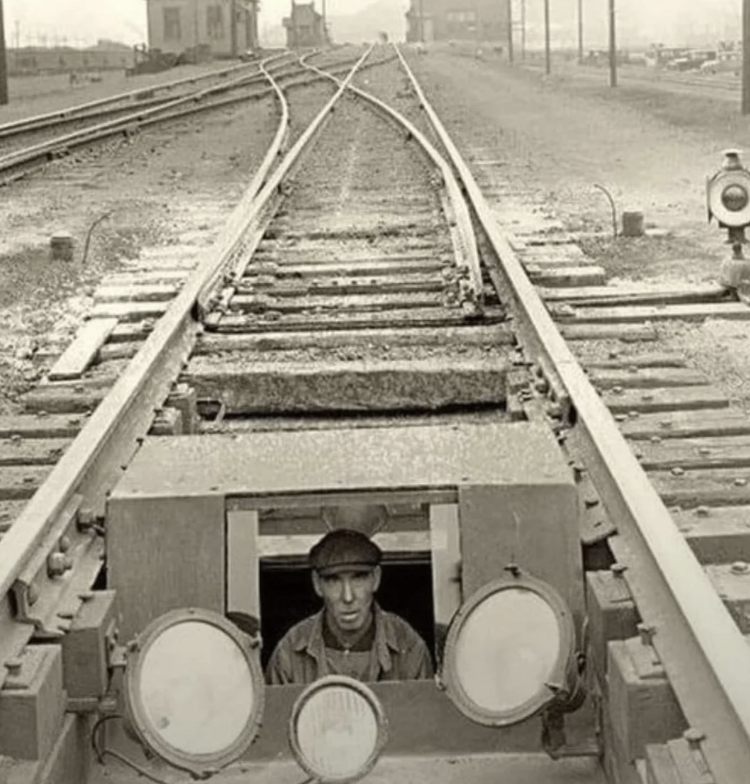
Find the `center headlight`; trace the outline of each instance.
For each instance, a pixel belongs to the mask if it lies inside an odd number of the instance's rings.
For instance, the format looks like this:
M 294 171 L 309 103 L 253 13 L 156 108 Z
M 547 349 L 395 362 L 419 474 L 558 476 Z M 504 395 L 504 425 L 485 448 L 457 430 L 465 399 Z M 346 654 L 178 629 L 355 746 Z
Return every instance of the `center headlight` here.
M 341 784 L 358 780 L 370 772 L 376 763 L 387 739 L 387 722 L 377 697 L 366 685 L 345 676 L 329 676 L 312 683 L 300 696 L 293 709 L 289 727 L 290 744 L 296 760 L 305 771 L 320 784 Z

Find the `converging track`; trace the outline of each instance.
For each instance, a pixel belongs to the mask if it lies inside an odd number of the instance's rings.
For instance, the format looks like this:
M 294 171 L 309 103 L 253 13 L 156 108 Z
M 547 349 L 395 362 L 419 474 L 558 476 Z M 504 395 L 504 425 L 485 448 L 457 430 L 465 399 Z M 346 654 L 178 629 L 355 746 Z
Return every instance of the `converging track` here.
M 750 318 L 750 309 L 716 287 L 691 290 L 614 292 L 569 242 L 555 245 L 549 237 L 504 237 L 478 184 L 398 51 L 414 99 L 411 119 L 353 85 L 364 67 L 393 60 L 392 48 L 368 49 L 345 75 L 343 63 L 264 66 L 250 78 L 258 95 L 274 91 L 280 115 L 276 138 L 215 246 L 204 256 L 107 278 L 96 295 L 97 305 L 76 340 L 24 401 L 25 415 L 0 420 L 0 663 L 0 682 L 13 684 L 29 641 L 61 646 L 106 566 L 113 584 L 129 585 L 108 530 L 108 497 L 151 435 L 227 436 L 319 430 L 366 429 L 441 424 L 454 429 L 529 421 L 554 435 L 574 475 L 582 509 L 579 537 L 588 561 L 587 613 L 590 699 L 573 724 L 578 737 L 564 760 L 543 762 L 515 735 L 513 752 L 464 767 L 466 781 L 490 781 L 500 770 L 512 780 L 604 782 L 599 755 L 611 782 L 688 782 L 691 770 L 718 784 L 739 784 L 750 768 L 750 660 L 742 579 L 750 553 L 742 524 L 750 479 L 747 456 L 750 426 L 676 357 L 648 351 L 616 355 L 601 339 L 644 337 L 641 321 L 706 317 Z M 46 755 L 13 764 L 17 775 L 41 784 L 52 784 L 66 754 L 80 775 L 88 753 L 76 723 L 92 704 L 60 699 L 60 714 Z M 292 129 L 285 87 L 314 79 L 330 85 L 331 97 L 304 129 Z M 59 139 L 11 158 L 29 164 L 64 142 Z M 688 546 L 664 503 L 680 506 L 679 520 L 699 558 Z M 116 765 L 107 780 L 129 782 L 132 775 Z M 410 515 L 409 499 L 397 497 L 394 515 Z M 134 119 L 128 115 L 105 131 L 121 134 Z M 642 725 L 639 698 L 652 707 Z M 282 545 L 265 540 L 265 554 Z M 273 782 L 273 764 L 261 775 Z

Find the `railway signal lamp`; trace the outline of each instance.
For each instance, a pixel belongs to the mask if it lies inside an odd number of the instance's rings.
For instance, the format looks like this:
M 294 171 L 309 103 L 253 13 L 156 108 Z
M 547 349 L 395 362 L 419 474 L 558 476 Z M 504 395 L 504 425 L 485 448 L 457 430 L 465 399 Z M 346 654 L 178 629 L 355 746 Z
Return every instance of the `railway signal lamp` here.
M 258 656 L 259 640 L 243 634 L 232 623 L 215 613 L 198 609 L 180 609 L 156 618 L 126 649 L 123 677 L 126 728 L 148 752 L 199 779 L 207 778 L 238 759 L 245 753 L 257 735 L 264 709 L 264 682 Z
M 570 610 L 558 592 L 549 585 L 524 573 L 517 566 L 509 566 L 507 577 L 488 583 L 467 600 L 453 618 L 448 630 L 440 680 L 450 698 L 461 712 L 472 721 L 487 726 L 501 727 L 513 725 L 540 713 L 558 716 L 577 709 L 585 697 L 575 645 L 575 630 Z
M 318 784 L 342 784 L 357 781 L 369 773 L 378 760 L 387 740 L 387 720 L 377 697 L 366 685 L 349 677 L 333 675 L 321 678 L 308 686 L 295 703 L 289 723 L 289 741 L 294 757 L 306 773 Z
M 745 234 L 746 227 L 750 225 L 750 172 L 741 164 L 738 150 L 726 150 L 722 168 L 707 180 L 707 203 L 709 224 L 715 218 L 720 227 L 728 230 L 728 243 L 732 245 L 733 253 L 732 260 L 722 265 L 722 284 L 729 288 L 736 289 L 741 282 L 750 279 L 750 264 L 744 259 L 743 246 L 747 241 Z

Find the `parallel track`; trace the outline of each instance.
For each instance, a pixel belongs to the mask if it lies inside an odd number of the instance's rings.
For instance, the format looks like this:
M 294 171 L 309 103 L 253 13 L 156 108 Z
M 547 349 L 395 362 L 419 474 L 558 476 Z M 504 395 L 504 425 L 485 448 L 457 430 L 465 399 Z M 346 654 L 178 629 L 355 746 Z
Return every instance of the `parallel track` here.
M 725 607 L 715 587 L 685 541 L 664 502 L 688 508 L 749 502 L 743 471 L 718 471 L 702 478 L 703 486 L 695 486 L 683 465 L 699 469 L 723 460 L 736 463 L 743 455 L 743 440 L 702 443 L 685 442 L 682 466 L 678 450 L 660 449 L 659 442 L 666 434 L 677 437 L 745 434 L 744 416 L 716 414 L 726 404 L 704 379 L 691 390 L 658 389 L 659 372 L 649 379 L 648 362 L 624 357 L 610 358 L 616 366 L 609 379 L 601 361 L 589 364 L 591 381 L 571 349 L 585 339 L 588 326 L 592 338 L 638 331 L 645 320 L 717 317 L 750 318 L 749 308 L 715 286 L 671 293 L 636 291 L 631 303 L 648 302 L 640 313 L 630 303 L 604 310 L 609 294 L 589 290 L 576 296 L 576 282 L 587 279 L 577 254 L 557 257 L 550 237 L 529 238 L 525 270 L 511 244 L 502 236 L 474 178 L 444 130 L 439 133 L 454 162 L 479 219 L 498 254 L 497 287 L 511 296 L 529 362 L 551 390 L 551 410 L 579 473 L 585 504 L 596 519 L 618 533 L 608 541 L 648 631 L 647 636 L 668 676 L 689 726 L 706 734 L 700 747 L 717 782 L 742 781 L 750 756 L 750 683 L 745 676 L 750 666 L 750 652 L 739 627 Z M 668 386 L 677 383 L 696 384 L 695 374 L 677 369 L 670 381 L 669 358 L 650 357 Z M 715 548 L 724 562 L 745 556 L 729 538 Z M 566 307 L 557 311 L 558 329 L 532 281 L 539 283 L 552 311 L 560 300 Z M 623 433 L 639 440 L 636 457 L 621 433 L 612 413 L 621 421 Z M 603 283 L 601 270 L 589 265 L 589 284 Z M 713 424 L 697 410 L 713 408 Z M 427 102 L 422 102 L 436 127 L 440 127 Z M 732 536 L 732 512 L 728 512 L 726 530 Z M 658 471 L 648 476 L 640 461 Z M 676 481 L 685 491 L 668 487 Z M 732 571 L 728 563 L 717 571 Z M 721 538 L 721 521 L 714 532 Z M 678 303 L 665 309 L 660 303 Z M 658 412 L 647 418 L 640 413 Z M 650 449 L 642 441 L 652 439 Z
M 239 75 L 227 81 L 225 75 L 236 71 L 220 72 L 220 83 L 199 88 L 195 87 L 196 80 L 188 81 L 194 88 L 179 96 L 155 99 L 154 105 L 140 104 L 136 110 L 130 103 L 131 93 L 109 99 L 74 108 L 70 115 L 61 116 L 57 113 L 14 123 L 0 127 L 0 131 L 14 137 L 22 145 L 10 151 L 3 145 L 4 153 L 0 158 L 0 183 L 5 184 L 25 176 L 52 161 L 66 156 L 76 150 L 120 136 L 128 137 L 144 129 L 208 111 L 218 110 L 244 102 L 261 99 L 270 95 L 271 91 L 266 80 L 271 73 L 287 86 L 306 83 L 315 78 L 308 69 L 290 60 L 291 54 L 276 54 L 256 66 L 245 65 L 240 68 L 252 73 Z M 42 132 L 49 138 L 29 144 L 26 137 Z M 347 68 L 353 60 L 344 60 L 331 64 L 338 71 Z M 57 130 L 71 124 L 84 126 L 60 135 Z M 114 114 L 119 116 L 103 121 Z M 120 107 L 112 106 L 119 100 Z M 183 85 L 187 80 L 181 80 L 178 84 Z

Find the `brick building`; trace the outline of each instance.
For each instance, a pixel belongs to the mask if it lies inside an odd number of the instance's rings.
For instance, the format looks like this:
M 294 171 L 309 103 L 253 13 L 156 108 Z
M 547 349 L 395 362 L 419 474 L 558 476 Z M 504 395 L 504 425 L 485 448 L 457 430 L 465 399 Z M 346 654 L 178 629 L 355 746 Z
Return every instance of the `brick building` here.
M 286 31 L 288 48 L 301 48 L 322 46 L 329 40 L 324 25 L 322 15 L 316 11 L 314 2 L 299 4 L 292 0 L 291 14 L 282 21 Z
M 407 28 L 407 41 L 418 41 L 422 39 L 420 17 L 422 21 L 425 41 L 438 40 L 463 40 L 506 41 L 508 37 L 509 0 L 411 0 L 411 5 L 406 14 Z
M 213 56 L 232 57 L 258 47 L 258 0 L 147 0 L 149 48 L 177 54 L 192 50 L 208 48 Z

